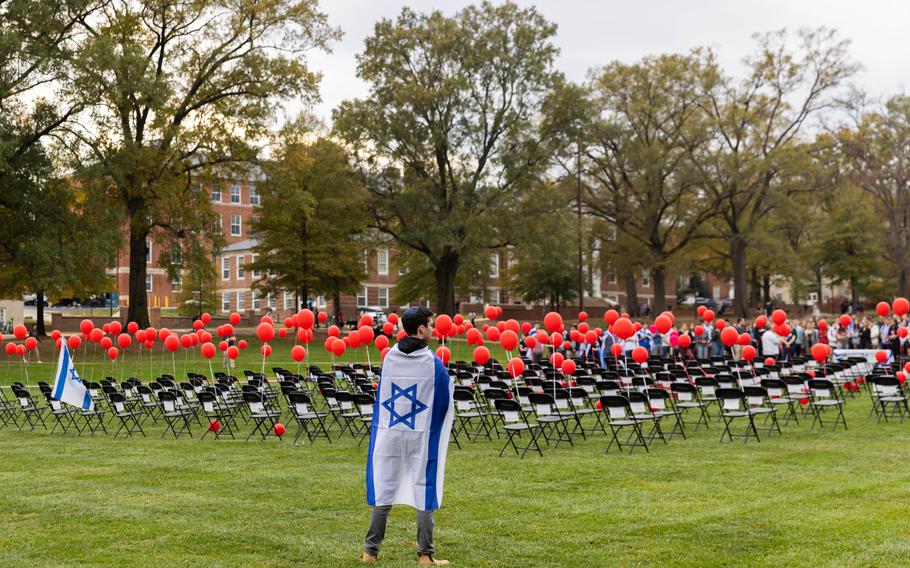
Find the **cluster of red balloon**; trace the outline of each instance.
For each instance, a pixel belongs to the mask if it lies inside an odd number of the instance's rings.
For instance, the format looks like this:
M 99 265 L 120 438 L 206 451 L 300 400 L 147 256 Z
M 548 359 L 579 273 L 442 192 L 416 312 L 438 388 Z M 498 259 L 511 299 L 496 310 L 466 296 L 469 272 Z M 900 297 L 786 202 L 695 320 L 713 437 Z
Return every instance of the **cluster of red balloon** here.
M 36 338 L 28 336 L 28 330 L 24 325 L 20 324 L 13 327 L 13 332 L 14 338 L 24 342 L 19 344 L 12 342 L 6 344 L 5 351 L 10 357 L 17 356 L 23 359 L 28 352 L 35 350 L 38 346 L 38 342 Z M 0 336 L 0 344 L 2 344 L 2 336 Z

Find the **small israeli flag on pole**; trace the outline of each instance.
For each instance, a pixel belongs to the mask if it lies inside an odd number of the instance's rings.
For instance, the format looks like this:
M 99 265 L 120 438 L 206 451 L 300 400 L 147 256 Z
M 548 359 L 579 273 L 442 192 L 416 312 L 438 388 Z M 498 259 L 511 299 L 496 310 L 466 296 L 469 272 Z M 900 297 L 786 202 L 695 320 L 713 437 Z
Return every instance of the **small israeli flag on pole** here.
M 61 346 L 52 394 L 53 398 L 62 402 L 81 408 L 86 411 L 91 411 L 95 408 L 92 399 L 84 384 L 76 371 L 65 342 L 61 342 Z

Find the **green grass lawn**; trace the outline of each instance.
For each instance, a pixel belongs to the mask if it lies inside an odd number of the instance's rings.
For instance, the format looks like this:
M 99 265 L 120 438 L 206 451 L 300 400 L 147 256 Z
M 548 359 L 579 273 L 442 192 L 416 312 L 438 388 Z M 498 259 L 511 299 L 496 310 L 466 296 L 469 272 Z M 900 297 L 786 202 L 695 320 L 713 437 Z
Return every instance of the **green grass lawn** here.
M 906 516 L 910 479 L 910 452 L 905 433 L 910 424 L 878 423 L 867 415 L 871 402 L 866 394 L 848 402 L 848 431 L 809 431 L 808 424 L 786 426 L 784 436 L 753 443 L 720 444 L 718 424 L 645 453 L 604 455 L 607 439 L 602 435 L 520 461 L 512 454 L 499 460 L 500 441 L 462 443 L 464 449 L 450 448 L 443 508 L 436 513 L 438 556 L 468 566 L 910 566 L 910 539 Z M 369 514 L 364 490 L 366 449 L 351 438 L 294 447 L 288 439 L 251 442 L 207 439 L 185 439 L 160 439 L 161 427 L 152 427 L 147 438 L 122 439 L 0 430 L 0 566 L 357 566 Z M 414 511 L 402 506 L 393 512 L 381 558 L 381 566 L 414 565 Z M 0 385 L 23 378 L 19 365 L 0 365 Z M 267 366 L 291 366 L 287 344 L 281 344 Z M 30 366 L 31 381 L 50 380 L 54 365 Z M 93 357 L 76 354 L 80 372 L 88 377 Z M 259 368 L 251 347 L 242 357 L 240 368 Z M 328 359 L 320 346 L 311 355 L 323 365 Z M 129 354 L 123 363 L 125 375 L 134 370 Z M 466 357 L 466 345 L 457 345 L 456 356 Z M 111 364 L 98 362 L 96 377 Z

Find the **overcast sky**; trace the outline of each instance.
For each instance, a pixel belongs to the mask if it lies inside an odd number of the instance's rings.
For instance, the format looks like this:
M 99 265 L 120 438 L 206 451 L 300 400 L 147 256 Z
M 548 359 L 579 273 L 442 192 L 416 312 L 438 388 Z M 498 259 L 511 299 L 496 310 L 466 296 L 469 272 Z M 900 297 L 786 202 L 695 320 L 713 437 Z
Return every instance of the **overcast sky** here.
M 611 0 L 540 0 L 533 2 L 518 0 L 520 5 L 535 5 L 544 16 L 559 26 L 555 42 L 561 51 L 556 64 L 571 80 L 582 81 L 589 68 L 615 60 L 631 62 L 650 54 L 685 51 L 694 46 L 714 47 L 724 68 L 735 70 L 741 59 L 753 50 L 751 34 L 775 29 L 824 26 L 837 29 L 852 42 L 851 53 L 865 68 L 854 82 L 876 96 L 887 96 L 903 92 L 910 83 L 910 2 L 897 0 Z M 321 88 L 322 101 L 313 111 L 328 124 L 332 109 L 345 99 L 365 96 L 368 87 L 356 77 L 356 55 L 378 19 L 395 17 L 405 5 L 421 13 L 441 8 L 447 16 L 472 2 L 460 0 L 434 1 L 418 0 L 323 0 L 321 4 L 332 25 L 342 27 L 344 38 L 335 43 L 331 54 L 311 53 L 308 59 L 313 68 L 323 73 Z

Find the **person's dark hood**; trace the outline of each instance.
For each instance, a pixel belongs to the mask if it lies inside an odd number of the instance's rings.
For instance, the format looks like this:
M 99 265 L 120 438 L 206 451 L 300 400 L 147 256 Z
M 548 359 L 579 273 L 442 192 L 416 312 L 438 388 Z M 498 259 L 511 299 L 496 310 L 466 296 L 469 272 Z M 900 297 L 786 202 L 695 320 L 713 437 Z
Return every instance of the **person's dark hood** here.
M 422 339 L 409 336 L 407 336 L 398 342 L 398 350 L 405 354 L 409 354 L 429 346 L 426 341 Z

